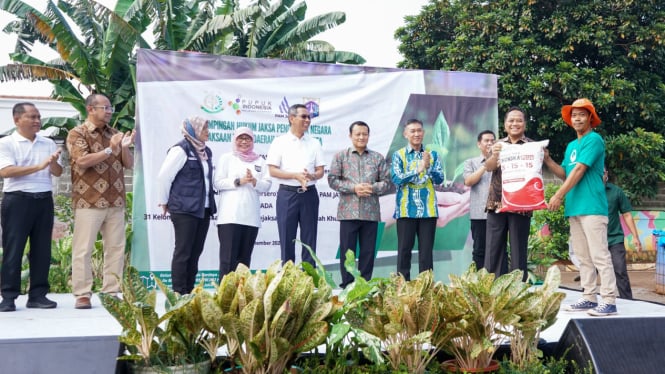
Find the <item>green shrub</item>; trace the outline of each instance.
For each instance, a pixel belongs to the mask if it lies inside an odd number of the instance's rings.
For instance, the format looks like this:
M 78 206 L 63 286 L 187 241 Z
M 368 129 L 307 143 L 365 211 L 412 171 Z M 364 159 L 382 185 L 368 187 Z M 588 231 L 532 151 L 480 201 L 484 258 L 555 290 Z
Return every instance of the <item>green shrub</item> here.
M 651 198 L 657 195 L 658 188 L 657 182 L 665 181 L 665 140 L 661 134 L 646 131 L 639 127 L 629 133 L 606 137 L 606 156 L 605 163 L 615 178 L 616 182 L 626 193 L 633 204 L 638 205 L 643 197 Z
M 528 255 L 530 268 L 531 271 L 538 273 L 540 269 L 546 268 L 560 260 L 568 260 L 568 240 L 570 237 L 570 225 L 567 218 L 563 214 L 565 204 L 565 200 L 561 205 L 557 211 L 551 211 L 548 209 L 539 210 L 534 212 L 530 230 Z M 552 183 L 548 183 L 545 187 L 545 200 L 548 201 L 559 189 L 560 185 Z M 542 231 L 546 224 L 549 231 L 549 235 L 543 235 Z

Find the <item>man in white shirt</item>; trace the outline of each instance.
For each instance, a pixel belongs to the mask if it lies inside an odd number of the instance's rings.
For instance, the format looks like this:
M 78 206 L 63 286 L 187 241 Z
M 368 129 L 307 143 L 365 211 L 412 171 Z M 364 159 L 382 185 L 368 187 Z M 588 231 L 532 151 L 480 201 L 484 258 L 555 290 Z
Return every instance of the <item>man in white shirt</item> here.
M 59 163 L 60 151 L 53 141 L 37 134 L 41 128 L 41 115 L 33 103 L 17 103 L 13 108 L 13 118 L 17 129 L 13 134 L 0 139 L 0 177 L 4 178 L 3 190 L 4 194 L 1 209 L 1 215 L 3 254 L 0 284 L 3 299 L 0 305 L 0 312 L 16 311 L 15 300 L 20 295 L 22 257 L 28 238 L 30 241 L 30 286 L 26 308 L 55 309 L 57 303 L 45 297 L 49 290 L 48 276 L 51 257 L 51 239 L 54 215 L 51 175 L 58 176 L 62 175 L 62 167 Z
M 489 189 L 492 174 L 485 169 L 485 160 L 490 157 L 492 147 L 495 141 L 495 134 L 490 130 L 484 130 L 478 134 L 477 141 L 477 146 L 481 152 L 480 156 L 468 159 L 464 163 L 464 167 L 463 176 L 465 185 L 471 187 L 470 212 L 469 210 L 472 237 L 473 241 L 472 259 L 476 265 L 477 269 L 483 268 L 485 260 L 486 234 L 486 226 L 487 214 L 485 210 Z M 507 268 L 507 262 L 504 261 L 503 267 Z
M 323 177 L 325 164 L 321 145 L 318 140 L 313 138 L 306 133 L 311 123 L 311 117 L 306 106 L 301 104 L 294 104 L 289 109 L 289 118 L 290 128 L 289 132 L 275 139 L 269 149 L 266 161 L 270 174 L 277 182 L 279 186 L 276 202 L 276 217 L 280 242 L 281 256 L 282 262 L 295 261 L 295 240 L 298 227 L 300 227 L 300 239 L 302 243 L 309 246 L 315 253 L 317 234 L 319 198 L 315 185 L 316 181 Z M 307 250 L 303 246 L 301 254 L 302 260 L 315 266 L 315 262 Z

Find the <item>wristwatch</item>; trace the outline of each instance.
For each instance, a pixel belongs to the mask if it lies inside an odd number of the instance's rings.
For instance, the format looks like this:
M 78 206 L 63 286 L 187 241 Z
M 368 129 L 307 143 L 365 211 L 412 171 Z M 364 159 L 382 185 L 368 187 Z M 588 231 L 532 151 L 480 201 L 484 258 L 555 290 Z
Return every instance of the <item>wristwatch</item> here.
M 241 179 L 237 178 L 234 181 L 234 183 L 235 187 L 239 187 L 240 185 L 240 180 Z
M 113 151 L 112 152 L 112 148 L 108 147 L 104 149 L 104 152 L 105 154 L 110 156 L 111 155 Z

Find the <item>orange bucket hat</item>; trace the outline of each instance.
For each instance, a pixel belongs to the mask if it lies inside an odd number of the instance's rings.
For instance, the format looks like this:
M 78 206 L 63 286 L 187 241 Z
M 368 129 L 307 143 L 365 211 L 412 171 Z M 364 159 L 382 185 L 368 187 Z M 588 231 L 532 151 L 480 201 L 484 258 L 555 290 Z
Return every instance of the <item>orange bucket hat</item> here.
M 581 98 L 576 100 L 570 105 L 564 105 L 561 110 L 561 114 L 563 119 L 565 123 L 572 127 L 571 114 L 573 108 L 583 108 L 590 112 L 591 119 L 590 124 L 593 129 L 599 125 L 600 125 L 601 121 L 595 110 L 595 108 L 590 100 L 585 98 Z

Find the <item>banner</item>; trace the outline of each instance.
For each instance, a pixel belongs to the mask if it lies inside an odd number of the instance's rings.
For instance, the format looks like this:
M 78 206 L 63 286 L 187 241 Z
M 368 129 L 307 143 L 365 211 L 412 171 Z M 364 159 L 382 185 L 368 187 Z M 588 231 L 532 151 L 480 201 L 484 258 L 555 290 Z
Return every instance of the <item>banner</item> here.
M 309 133 L 321 142 L 328 164 L 335 153 L 351 146 L 348 126 L 359 119 L 368 123 L 371 129 L 368 147 L 390 158 L 394 151 L 406 145 L 402 132 L 403 124 L 410 118 L 420 119 L 425 125 L 425 143 L 438 149 L 443 159 L 446 181 L 438 190 L 440 219 L 434 251 L 463 250 L 468 242 L 469 225 L 468 214 L 469 194 L 461 179 L 462 165 L 465 159 L 477 156 L 476 134 L 484 129 L 497 130 L 497 76 L 474 73 L 393 69 L 208 55 L 203 53 L 139 50 L 137 63 L 137 136 L 134 182 L 134 202 L 132 250 L 132 264 L 144 273 L 153 272 L 169 283 L 174 237 L 169 215 L 163 215 L 156 199 L 156 176 L 169 148 L 182 139 L 179 126 L 186 117 L 197 115 L 209 119 L 210 134 L 207 144 L 213 151 L 213 163 L 223 154 L 231 150 L 232 133 L 236 127 L 248 126 L 255 132 L 255 151 L 265 157 L 272 139 L 289 131 L 288 107 L 296 103 L 307 104 L 314 109 Z M 317 255 L 325 264 L 338 264 L 337 193 L 330 189 L 325 176 L 316 183 L 320 198 Z M 273 183 L 272 190 L 261 195 L 261 226 L 254 248 L 251 265 L 252 269 L 263 269 L 280 258 L 279 239 L 276 227 L 275 199 L 277 184 Z M 396 265 L 396 234 L 392 217 L 395 201 L 394 190 L 381 198 L 382 221 L 377 246 L 377 266 L 385 266 L 393 271 Z M 208 281 L 217 281 L 219 246 L 216 223 L 213 219 L 199 264 L 200 274 Z M 300 262 L 300 245 L 296 245 L 296 260 Z M 447 257 L 435 255 L 435 260 Z

